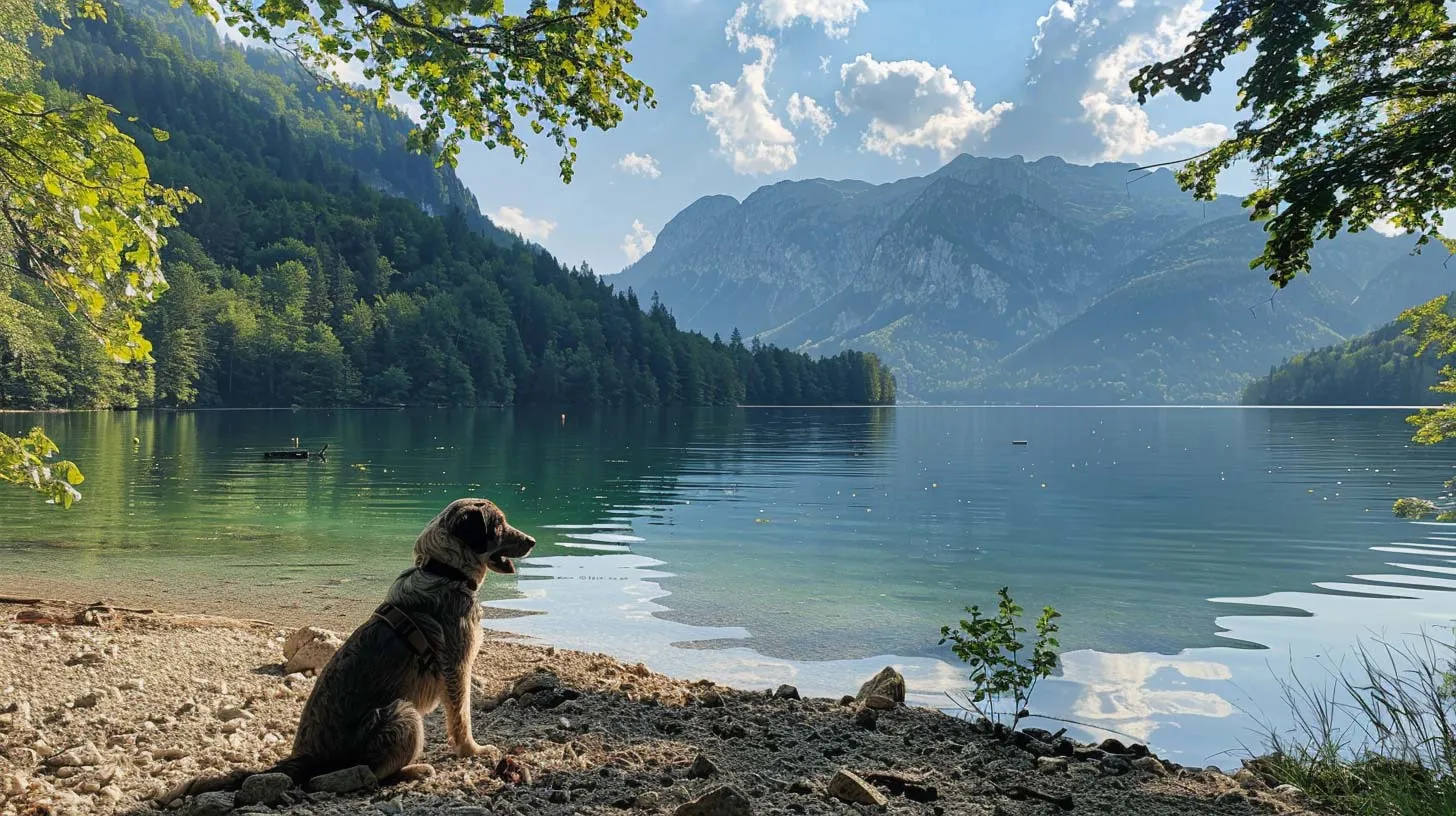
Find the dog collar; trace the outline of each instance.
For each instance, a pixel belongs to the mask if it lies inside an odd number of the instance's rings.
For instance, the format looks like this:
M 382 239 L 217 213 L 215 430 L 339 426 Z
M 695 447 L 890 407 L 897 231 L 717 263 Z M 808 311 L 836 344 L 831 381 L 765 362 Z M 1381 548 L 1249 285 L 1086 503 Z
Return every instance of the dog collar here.
M 472 593 L 478 591 L 478 583 L 460 570 L 448 564 L 431 559 L 427 559 L 420 567 L 422 571 L 435 576 L 464 583 Z

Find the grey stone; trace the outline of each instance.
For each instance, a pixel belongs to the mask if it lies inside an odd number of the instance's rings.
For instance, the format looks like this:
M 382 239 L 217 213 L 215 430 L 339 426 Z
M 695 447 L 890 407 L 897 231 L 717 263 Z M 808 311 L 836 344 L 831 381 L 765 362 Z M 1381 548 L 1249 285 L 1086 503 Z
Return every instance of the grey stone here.
M 1053 757 L 1043 756 L 1037 758 L 1037 767 L 1040 772 L 1049 774 L 1062 773 L 1067 771 L 1069 764 L 1069 760 L 1065 757 Z
M 1114 776 L 1124 774 L 1130 772 L 1132 768 L 1131 763 L 1123 757 L 1112 755 L 1108 755 L 1101 758 L 1101 768 L 1105 774 Z
M 688 771 L 689 778 L 708 778 L 717 775 L 719 771 L 718 767 L 704 754 L 699 754 L 695 759 Z
M 240 805 L 263 804 L 271 806 L 280 803 L 286 794 L 294 785 L 293 780 L 285 773 L 264 773 L 250 776 L 244 780 L 236 799 Z
M 192 802 L 187 812 L 191 816 L 222 816 L 233 810 L 235 795 L 231 792 L 209 792 L 198 795 Z
M 877 789 L 852 772 L 840 769 L 831 779 L 827 787 L 827 794 L 846 803 L 885 807 L 888 803 L 888 798 Z
M 314 777 L 309 781 L 308 786 L 311 791 L 336 794 L 347 793 L 374 786 L 377 782 L 376 778 L 367 765 L 359 765 L 353 767 Z
M 781 699 L 788 699 L 797 700 L 802 698 L 797 688 L 793 685 L 783 684 L 778 687 L 774 692 L 774 696 Z
M 680 806 L 674 812 L 674 816 L 752 816 L 752 803 L 745 794 L 730 786 L 722 786 Z
M 1162 777 L 1168 775 L 1168 770 L 1161 761 L 1154 757 L 1150 756 L 1145 756 L 1133 760 L 1131 764 L 1134 769 Z
M 559 679 L 552 673 L 545 671 L 537 671 L 526 675 L 517 680 L 512 687 L 511 696 L 518 698 L 528 694 L 534 694 L 555 689 L 560 686 Z

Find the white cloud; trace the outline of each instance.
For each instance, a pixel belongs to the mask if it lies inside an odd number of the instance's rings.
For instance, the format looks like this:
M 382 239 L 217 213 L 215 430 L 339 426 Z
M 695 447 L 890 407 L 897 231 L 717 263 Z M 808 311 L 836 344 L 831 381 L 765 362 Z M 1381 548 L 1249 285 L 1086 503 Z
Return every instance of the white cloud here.
M 765 174 L 787 170 L 797 163 L 795 137 L 773 111 L 773 102 L 767 92 L 766 83 L 773 66 L 776 43 L 764 34 L 750 34 L 744 28 L 748 9 L 745 3 L 739 7 L 724 29 L 728 39 L 735 42 L 740 52 L 759 51 L 758 59 L 743 66 L 737 82 L 732 85 L 722 82 L 714 83 L 706 90 L 694 83 L 692 111 L 703 116 L 708 126 L 717 136 L 722 153 L 728 158 L 735 172 L 742 174 Z
M 1377 233 L 1385 237 L 1396 237 L 1409 234 L 1405 228 L 1398 226 L 1389 218 L 1381 218 L 1374 221 L 1370 224 L 1370 228 Z
M 828 74 L 830 72 L 832 61 L 832 57 L 828 55 L 824 55 L 819 57 L 819 66 L 821 73 Z
M 846 37 L 859 14 L 869 11 L 865 0 L 762 0 L 759 9 L 759 16 L 766 24 L 779 28 L 788 28 L 800 20 L 807 20 L 812 25 L 820 25 L 828 37 L 839 39 Z
M 1146 110 L 1136 102 L 1129 88 L 1129 82 L 1142 65 L 1171 58 L 1182 52 L 1188 43 L 1190 33 L 1198 27 L 1206 16 L 1201 0 L 1190 0 L 1160 17 L 1151 31 L 1134 33 L 1097 61 L 1093 74 L 1098 84 L 1079 100 L 1086 120 L 1104 146 L 1102 158 L 1113 160 L 1142 155 L 1162 147 L 1195 150 L 1207 148 L 1225 139 L 1230 132 L 1226 126 L 1211 122 L 1185 128 L 1169 134 L 1159 134 L 1152 127 Z
M 834 127 L 835 123 L 830 115 L 815 99 L 794 92 L 787 102 L 786 109 L 790 123 L 796 127 L 806 124 L 813 130 L 821 142 Z
M 503 206 L 488 214 L 492 221 L 502 228 L 515 233 L 528 240 L 540 242 L 548 238 L 557 226 L 556 222 L 548 220 L 528 217 L 520 208 L 512 206 Z
M 1207 16 L 1202 0 L 1054 0 L 1038 20 L 1027 69 L 1026 90 L 986 144 L 987 153 L 1002 155 L 1019 154 L 1032 158 L 1053 154 L 1075 161 L 1125 159 L 1159 151 L 1193 152 L 1216 143 L 1229 132 L 1226 126 L 1211 121 L 1171 130 L 1155 128 L 1146 109 L 1138 104 L 1127 85 L 1136 71 L 1149 62 L 1168 59 L 1182 52 L 1190 34 Z M 1192 110 L 1170 106 L 1168 110 Z
M 932 148 L 945 160 L 960 151 L 970 138 L 987 134 L 1013 106 L 1007 102 L 1000 102 L 984 110 L 976 105 L 976 89 L 971 82 L 956 79 L 947 66 L 937 68 L 926 62 L 913 60 L 880 62 L 867 52 L 841 67 L 842 89 L 836 93 L 836 104 L 843 113 L 863 112 L 872 118 L 862 137 L 862 149 L 899 158 L 905 148 Z
M 650 251 L 655 246 L 655 235 L 650 231 L 639 220 L 634 220 L 632 224 L 632 231 L 624 237 L 623 242 L 620 247 L 628 259 L 629 264 L 634 263 Z
M 616 164 L 617 168 L 627 173 L 652 179 L 658 179 L 661 175 L 661 170 L 658 161 L 650 154 L 644 154 L 628 153 L 620 158 Z

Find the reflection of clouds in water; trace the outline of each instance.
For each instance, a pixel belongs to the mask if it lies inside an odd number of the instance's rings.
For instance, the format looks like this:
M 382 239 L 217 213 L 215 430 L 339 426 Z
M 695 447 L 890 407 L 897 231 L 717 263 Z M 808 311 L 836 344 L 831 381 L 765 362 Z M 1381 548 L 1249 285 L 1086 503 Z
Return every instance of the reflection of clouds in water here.
M 1232 672 L 1227 665 L 1215 661 L 1147 654 L 1110 654 L 1080 650 L 1062 656 L 1063 681 L 1076 684 L 1081 689 L 1071 708 L 1072 718 L 1100 723 L 1147 741 L 1158 727 L 1167 723 L 1169 717 L 1188 716 L 1226 718 L 1235 714 L 1235 707 L 1221 696 L 1212 692 L 1168 687 L 1189 680 L 1210 682 L 1232 680 Z
M 894 665 L 906 678 L 912 704 L 944 706 L 944 692 L 966 686 L 962 671 L 940 660 L 886 655 L 854 660 L 820 661 L 791 661 L 764 656 L 745 646 L 707 649 L 684 648 L 675 644 L 703 641 L 752 641 L 745 628 L 693 626 L 655 617 L 667 608 L 654 601 L 669 594 L 655 581 L 671 574 L 656 570 L 663 562 L 636 555 L 596 555 L 529 558 L 519 563 L 523 577 L 534 579 L 520 582 L 523 597 L 490 602 L 486 605 L 549 613 L 494 623 L 516 633 L 540 639 L 563 648 L 602 652 L 628 661 L 643 661 L 654 670 L 680 677 L 704 677 L 739 688 L 750 689 L 792 683 L 806 696 L 837 697 L 857 690 L 857 685 L 886 665 Z

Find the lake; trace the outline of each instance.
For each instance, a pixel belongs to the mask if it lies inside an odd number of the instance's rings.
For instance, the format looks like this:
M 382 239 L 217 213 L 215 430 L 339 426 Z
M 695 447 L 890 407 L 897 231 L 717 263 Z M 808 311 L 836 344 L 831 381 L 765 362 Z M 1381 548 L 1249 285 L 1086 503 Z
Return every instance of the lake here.
M 902 407 L 890 409 L 581 410 L 229 411 L 0 415 L 0 429 L 12 432 L 40 423 L 85 473 L 84 500 L 67 513 L 16 490 L 0 490 L 0 579 L 11 589 L 45 581 L 122 588 L 180 608 L 226 599 L 267 619 L 270 609 L 293 608 L 353 621 L 408 563 L 413 537 L 444 504 L 464 494 L 492 498 L 541 543 L 516 580 L 493 578 L 482 592 L 490 606 L 545 613 L 490 624 L 564 647 L 602 651 L 679 676 L 707 676 L 750 689 L 792 682 L 807 694 L 840 696 L 887 662 L 905 671 L 915 703 L 943 706 L 966 674 L 936 641 L 969 603 L 991 604 L 1003 584 L 1029 609 L 1050 603 L 1064 615 L 1062 674 L 1038 689 L 1034 710 L 1133 736 L 1180 763 L 1237 764 L 1226 752 L 1257 743 L 1260 723 L 1281 724 L 1279 677 L 1308 676 L 1343 659 L 1358 638 L 1403 635 L 1456 619 L 1456 528 L 1391 518 L 1395 497 L 1436 493 L 1453 468 L 1443 449 L 1413 446 L 1403 410 Z M 285 446 L 297 435 L 311 450 L 329 444 L 325 461 L 264 462 L 260 451 Z

